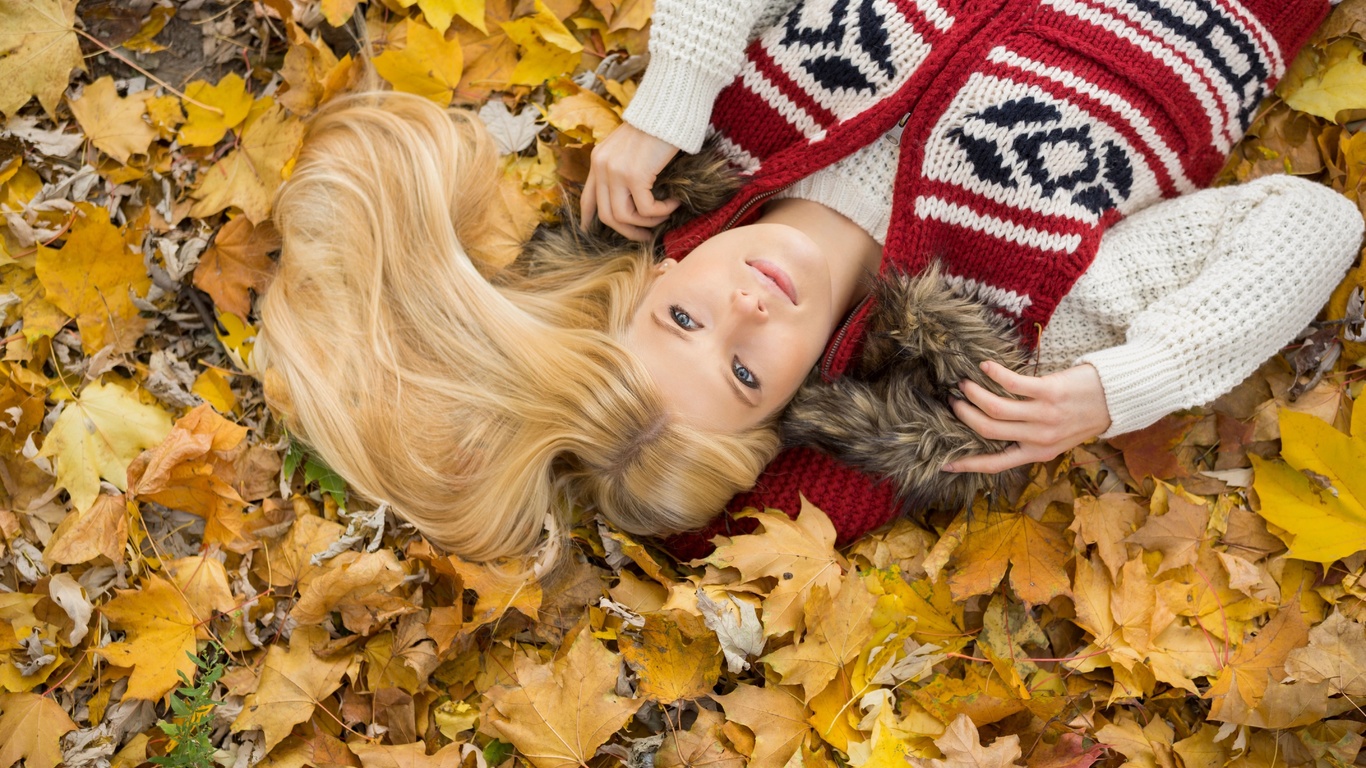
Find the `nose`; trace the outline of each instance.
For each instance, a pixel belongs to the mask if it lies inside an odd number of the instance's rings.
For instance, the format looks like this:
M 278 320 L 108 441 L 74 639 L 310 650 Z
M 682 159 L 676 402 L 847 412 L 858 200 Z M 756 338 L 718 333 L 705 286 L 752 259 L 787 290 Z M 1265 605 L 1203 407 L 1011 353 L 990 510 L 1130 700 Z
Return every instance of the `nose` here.
M 746 319 L 761 321 L 766 320 L 768 316 L 767 309 L 762 297 L 755 291 L 747 290 L 743 288 L 737 288 L 732 298 L 732 305 L 737 314 Z

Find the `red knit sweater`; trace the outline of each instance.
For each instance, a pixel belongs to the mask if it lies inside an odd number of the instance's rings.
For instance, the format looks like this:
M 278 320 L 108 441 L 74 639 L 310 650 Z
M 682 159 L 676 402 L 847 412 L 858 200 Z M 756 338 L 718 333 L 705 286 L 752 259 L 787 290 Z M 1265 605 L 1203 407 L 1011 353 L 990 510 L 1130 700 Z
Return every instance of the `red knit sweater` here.
M 672 232 L 665 240 L 670 257 L 683 257 L 701 241 L 756 217 L 763 199 L 884 135 L 900 133 L 900 159 L 883 265 L 914 273 L 935 258 L 964 290 L 1013 320 L 1031 346 L 1061 299 L 1092 262 L 1103 232 L 1128 212 L 1208 184 L 1293 55 L 1327 14 L 1328 0 L 1188 0 L 1177 10 L 1156 0 L 893 0 L 890 5 L 869 0 L 805 0 L 749 47 L 742 74 L 721 93 L 711 119 L 726 151 L 749 175 L 745 188 L 727 205 Z M 808 448 L 786 449 L 767 469 L 754 490 L 736 497 L 729 508 L 773 507 L 795 516 L 803 494 L 831 517 L 842 545 L 890 520 L 899 508 L 892 487 Z M 839 377 L 858 356 L 867 303 L 838 330 L 821 364 L 825 377 Z M 708 552 L 712 535 L 748 530 L 725 514 L 702 533 L 674 537 L 668 545 L 681 558 Z

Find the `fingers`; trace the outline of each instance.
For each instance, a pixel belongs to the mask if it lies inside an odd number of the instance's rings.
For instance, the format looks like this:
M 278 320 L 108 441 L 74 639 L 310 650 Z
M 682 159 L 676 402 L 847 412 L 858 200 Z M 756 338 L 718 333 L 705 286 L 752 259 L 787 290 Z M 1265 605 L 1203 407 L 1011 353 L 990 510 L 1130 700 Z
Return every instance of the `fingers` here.
M 997 454 L 982 454 L 963 458 L 955 461 L 943 468 L 946 472 L 965 473 L 974 472 L 992 474 L 1044 460 L 1052 457 L 1035 457 L 1025 448 L 1016 444 Z
M 1038 397 L 1047 390 L 1046 386 L 1041 384 L 1039 378 L 1020 374 L 994 361 L 983 362 L 981 366 L 984 373 L 1003 387 L 1008 392 L 1025 397 L 1034 398 Z
M 580 222 L 580 228 L 586 232 L 597 211 L 597 202 L 596 187 L 597 181 L 591 168 L 584 187 L 583 194 L 581 199 Z
M 990 439 L 1008 441 L 1032 441 L 1037 438 L 1037 429 L 1025 421 L 995 420 L 975 406 L 965 401 L 953 401 L 952 407 L 955 414 L 963 423 L 983 437 Z
M 652 193 L 650 184 L 642 184 L 631 188 L 631 199 L 638 215 L 652 222 L 649 226 L 654 226 L 666 220 L 681 204 L 681 200 L 676 199 L 662 200 L 656 199 Z
M 1005 421 L 1023 421 L 1027 419 L 1030 410 L 1028 401 L 1014 400 L 997 395 L 972 381 L 965 381 L 960 384 L 960 389 L 970 402 L 977 406 L 982 412 L 993 419 Z

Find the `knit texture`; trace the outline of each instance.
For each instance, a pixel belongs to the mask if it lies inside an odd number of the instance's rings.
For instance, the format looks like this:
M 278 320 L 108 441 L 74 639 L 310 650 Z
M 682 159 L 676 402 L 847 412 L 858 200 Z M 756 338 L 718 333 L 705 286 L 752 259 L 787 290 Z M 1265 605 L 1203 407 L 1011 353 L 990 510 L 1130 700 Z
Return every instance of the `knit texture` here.
M 1209 181 L 1292 55 L 1328 11 L 1326 0 L 1189 0 L 1178 7 L 1154 0 L 808 0 L 793 9 L 750 46 L 736 79 L 721 92 L 711 120 L 732 160 L 750 174 L 750 184 L 728 205 L 677 230 L 665 241 L 671 255 L 680 256 L 705 239 L 758 213 L 757 202 L 798 186 L 802 179 L 892 132 L 900 147 L 883 263 L 913 273 L 937 257 L 962 290 L 1013 319 L 1028 343 L 1047 325 L 1057 306 L 1095 259 L 1107 227 L 1161 199 L 1193 191 Z M 848 476 L 834 459 L 811 451 L 787 451 L 770 466 L 754 491 L 737 498 L 732 506 L 775 506 L 795 515 L 799 491 L 829 514 L 845 542 L 886 521 L 896 510 L 890 489 L 865 476 Z M 822 362 L 823 373 L 837 377 L 858 357 L 865 315 L 856 315 L 844 326 Z

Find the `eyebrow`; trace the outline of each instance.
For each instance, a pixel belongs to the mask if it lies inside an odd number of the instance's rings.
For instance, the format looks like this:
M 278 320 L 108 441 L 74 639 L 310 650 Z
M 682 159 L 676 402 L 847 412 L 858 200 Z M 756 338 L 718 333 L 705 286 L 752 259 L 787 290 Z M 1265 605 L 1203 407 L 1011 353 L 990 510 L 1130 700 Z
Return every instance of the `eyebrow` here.
M 648 315 L 657 325 L 686 342 L 691 341 L 687 332 L 675 324 L 666 321 L 651 311 Z M 744 405 L 751 408 L 758 408 L 759 404 L 752 401 L 744 395 L 737 380 L 732 376 L 724 376 L 734 397 Z

